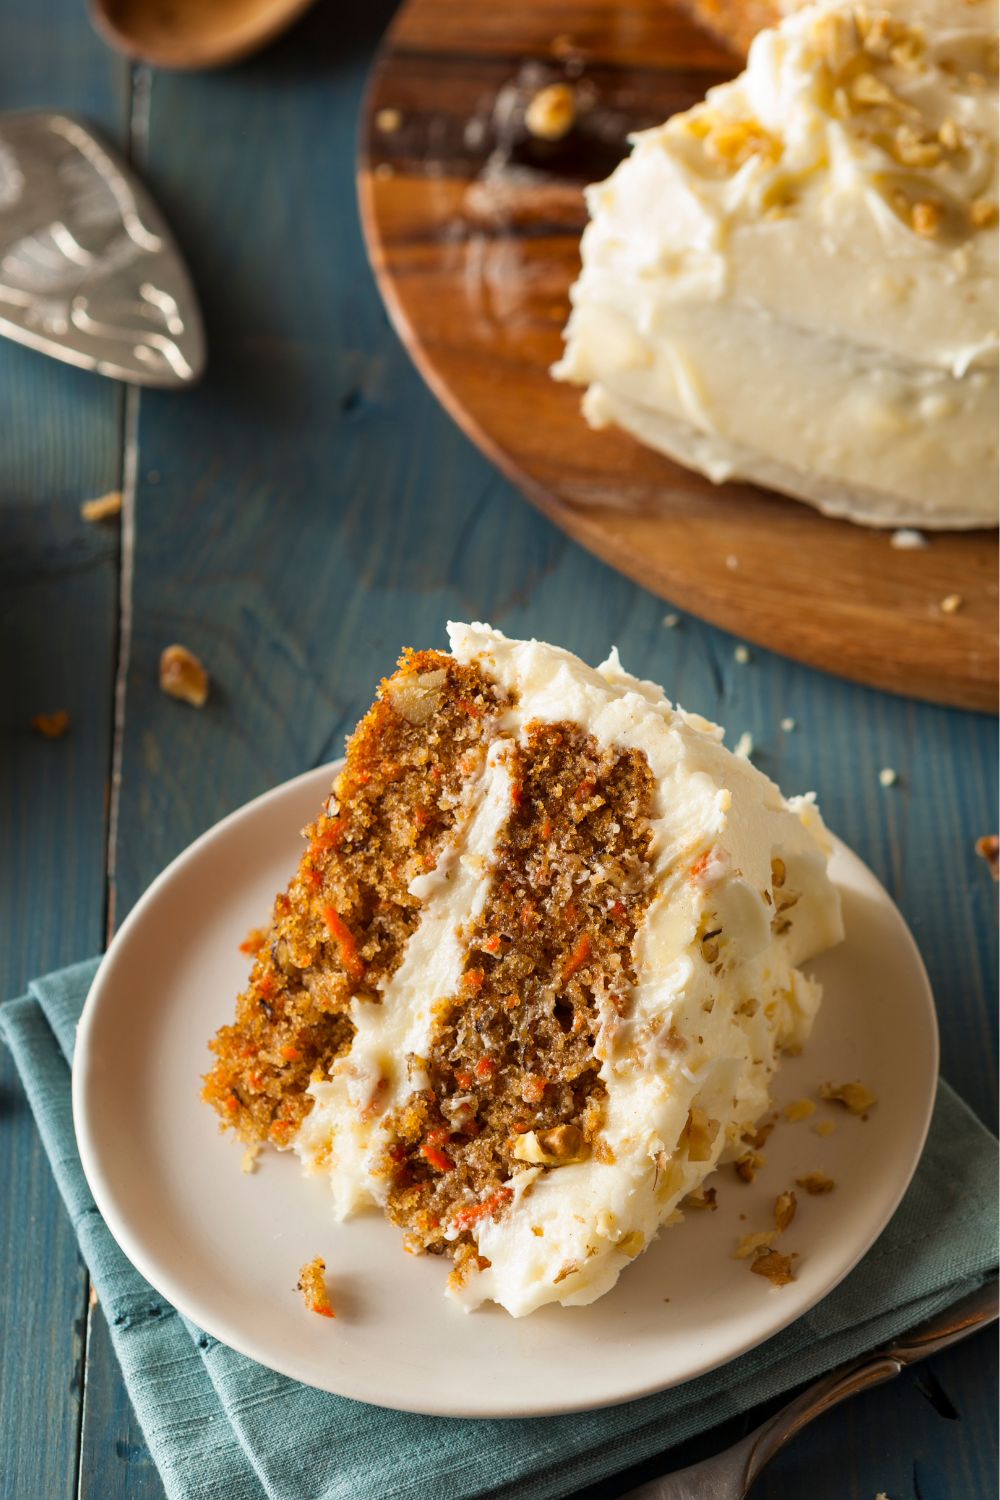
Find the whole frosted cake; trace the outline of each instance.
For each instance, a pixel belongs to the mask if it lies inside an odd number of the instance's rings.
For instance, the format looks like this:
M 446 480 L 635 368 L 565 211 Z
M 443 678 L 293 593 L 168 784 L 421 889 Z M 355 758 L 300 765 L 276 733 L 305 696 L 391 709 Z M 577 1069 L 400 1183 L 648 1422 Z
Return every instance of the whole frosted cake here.
M 328 1174 L 338 1217 L 377 1204 L 404 1232 L 408 1249 L 453 1257 L 448 1292 L 470 1308 L 491 1298 L 518 1316 L 549 1302 L 584 1304 L 603 1294 L 726 1155 L 735 1156 L 769 1104 L 769 1086 L 782 1049 L 805 1040 L 821 994 L 799 965 L 841 939 L 839 898 L 827 875 L 828 842 L 812 799 L 787 800 L 760 771 L 724 748 L 718 728 L 669 704 L 660 689 L 626 674 L 614 654 L 599 670 L 546 643 L 510 640 L 485 625 L 451 625 L 451 652 L 407 652 L 349 742 L 346 761 L 287 891 L 278 897 L 233 1024 L 218 1033 L 204 1095 L 244 1140 L 295 1148 L 308 1170 Z
M 959 528 L 997 524 L 997 0 L 886 0 L 872 7 L 827 0 L 792 13 L 753 40 L 745 72 L 692 109 L 635 138 L 633 152 L 606 182 L 587 190 L 590 214 L 558 378 L 587 386 L 584 413 L 594 426 L 615 424 L 717 482 L 740 476 L 810 502 L 830 514 L 869 524 Z

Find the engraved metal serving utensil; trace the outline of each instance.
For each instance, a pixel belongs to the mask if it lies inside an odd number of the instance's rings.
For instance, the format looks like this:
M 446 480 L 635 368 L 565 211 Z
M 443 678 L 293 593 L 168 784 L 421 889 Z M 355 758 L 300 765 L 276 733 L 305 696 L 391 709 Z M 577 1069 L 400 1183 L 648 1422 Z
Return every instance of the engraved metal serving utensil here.
M 76 366 L 126 381 L 155 386 L 179 386 L 199 378 L 205 359 L 202 322 L 188 273 L 159 210 L 126 165 L 80 121 L 63 113 L 34 112 L 0 115 L 0 334 Z
M 718 1455 L 629 1491 L 621 1500 L 743 1500 L 766 1465 L 807 1423 L 852 1395 L 896 1377 L 904 1369 L 998 1320 L 997 1280 L 993 1280 L 904 1335 L 868 1355 L 844 1365 L 824 1376 L 744 1439 Z

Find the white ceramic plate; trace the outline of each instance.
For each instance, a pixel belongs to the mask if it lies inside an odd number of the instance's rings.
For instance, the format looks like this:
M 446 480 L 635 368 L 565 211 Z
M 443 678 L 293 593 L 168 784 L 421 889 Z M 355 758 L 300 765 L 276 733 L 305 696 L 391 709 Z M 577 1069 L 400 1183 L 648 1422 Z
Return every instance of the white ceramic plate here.
M 854 854 L 838 844 L 832 872 L 843 894 L 847 942 L 815 964 L 826 995 L 811 1042 L 799 1058 L 787 1060 L 777 1078 L 777 1104 L 813 1092 L 821 1081 L 862 1079 L 880 1101 L 866 1122 L 824 1103 L 811 1121 L 777 1126 L 754 1185 L 744 1185 L 728 1167 L 717 1174 L 718 1212 L 690 1214 L 625 1270 L 614 1291 L 587 1308 L 548 1307 L 518 1321 L 496 1306 L 468 1314 L 443 1298 L 448 1262 L 404 1254 L 398 1230 L 374 1212 L 338 1225 L 329 1212 L 325 1182 L 302 1176 L 295 1155 L 264 1152 L 253 1175 L 240 1172 L 242 1146 L 219 1133 L 216 1115 L 199 1100 L 200 1076 L 210 1064 L 206 1041 L 230 1015 L 248 966 L 237 947 L 249 928 L 265 921 L 275 892 L 284 887 L 302 849 L 297 831 L 314 816 L 336 772 L 327 766 L 301 776 L 248 804 L 201 837 L 156 880 L 121 928 L 95 979 L 79 1030 L 73 1081 L 74 1115 L 83 1164 L 98 1205 L 125 1254 L 162 1295 L 217 1338 L 269 1367 L 319 1388 L 384 1406 L 453 1417 L 539 1415 L 613 1404 L 688 1380 L 762 1342 L 813 1306 L 846 1275 L 882 1231 L 911 1178 L 924 1142 L 937 1076 L 937 1032 L 931 991 L 916 945 L 886 892 Z M 777 1290 L 732 1256 L 737 1236 L 771 1225 L 775 1194 L 812 1169 L 826 1171 L 838 1184 L 833 1195 L 811 1198 L 800 1191 L 798 1214 L 782 1245 L 800 1254 L 796 1282 Z M 300 1265 L 319 1254 L 326 1259 L 337 1317 L 333 1322 L 308 1313 L 294 1289 Z M 821 1118 L 836 1120 L 836 1133 L 822 1139 L 811 1127 Z

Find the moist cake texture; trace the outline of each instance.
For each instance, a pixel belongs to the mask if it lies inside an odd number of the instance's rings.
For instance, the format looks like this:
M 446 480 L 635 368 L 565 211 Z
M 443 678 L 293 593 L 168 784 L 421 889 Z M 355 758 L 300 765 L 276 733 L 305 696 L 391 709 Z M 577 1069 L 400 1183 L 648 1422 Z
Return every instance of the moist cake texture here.
M 204 1095 L 242 1140 L 294 1147 L 308 1170 L 328 1175 L 338 1217 L 376 1204 L 402 1230 L 407 1249 L 451 1257 L 448 1293 L 468 1307 L 493 1299 L 518 1316 L 548 1302 L 586 1303 L 603 1294 L 725 1155 L 737 1156 L 769 1103 L 769 1083 L 781 1050 L 806 1038 L 820 991 L 798 966 L 841 937 L 839 901 L 826 873 L 827 840 L 811 799 L 786 800 L 764 775 L 723 748 L 720 729 L 671 706 L 657 687 L 625 674 L 614 654 L 598 671 L 545 643 L 511 641 L 484 625 L 450 626 L 451 652 L 407 652 L 349 743 L 346 764 L 320 817 L 306 831 L 307 849 L 259 944 L 234 1023 L 218 1033 Z
M 807 501 L 829 514 L 869 525 L 967 528 L 997 523 L 997 0 L 890 0 L 870 5 L 821 0 L 754 37 L 744 73 L 709 92 L 703 103 L 634 138 L 632 153 L 607 181 L 587 190 L 590 214 L 558 378 L 587 388 L 582 410 L 594 427 L 616 425 L 716 482 L 742 477 Z

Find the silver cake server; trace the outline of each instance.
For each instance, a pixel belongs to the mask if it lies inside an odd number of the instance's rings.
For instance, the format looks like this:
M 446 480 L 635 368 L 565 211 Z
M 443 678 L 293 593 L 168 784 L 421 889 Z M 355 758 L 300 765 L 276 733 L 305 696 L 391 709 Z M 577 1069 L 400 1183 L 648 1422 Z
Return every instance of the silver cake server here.
M 0 115 L 0 334 L 76 366 L 142 385 L 178 386 L 198 379 L 205 362 L 204 336 L 200 314 L 188 273 L 160 212 L 127 166 L 80 121 L 63 113 L 34 112 Z
M 693 1466 L 659 1478 L 626 1493 L 620 1500 L 743 1500 L 766 1465 L 806 1424 L 849 1397 L 898 1376 L 903 1369 L 986 1327 L 998 1318 L 998 1285 L 995 1278 L 939 1314 L 868 1355 L 837 1368 L 812 1385 L 754 1431 L 728 1449 Z

